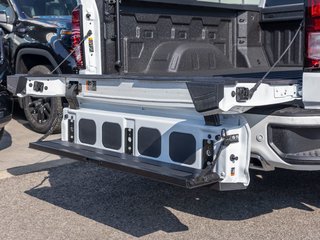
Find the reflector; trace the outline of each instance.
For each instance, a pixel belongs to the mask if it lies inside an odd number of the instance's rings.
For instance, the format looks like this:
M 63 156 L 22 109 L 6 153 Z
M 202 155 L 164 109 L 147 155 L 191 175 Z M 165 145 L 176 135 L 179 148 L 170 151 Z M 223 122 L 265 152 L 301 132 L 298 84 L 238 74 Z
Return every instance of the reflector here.
M 311 17 L 319 17 L 320 15 L 320 0 L 309 0 L 309 6 L 310 10 L 309 11 L 311 15 Z
M 306 23 L 305 27 L 306 45 L 306 50 L 305 67 L 308 68 L 319 68 L 320 66 L 320 0 L 309 0 L 307 1 L 306 12 Z

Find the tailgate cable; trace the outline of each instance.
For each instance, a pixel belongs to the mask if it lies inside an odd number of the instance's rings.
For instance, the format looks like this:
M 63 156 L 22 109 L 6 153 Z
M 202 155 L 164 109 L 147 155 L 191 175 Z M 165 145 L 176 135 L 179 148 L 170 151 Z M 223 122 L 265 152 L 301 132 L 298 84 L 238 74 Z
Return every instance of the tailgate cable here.
M 50 72 L 50 74 L 52 74 L 58 70 L 64 62 L 76 52 L 87 39 L 92 35 L 92 31 L 90 29 L 81 41 L 80 41 L 78 45 L 76 45 L 72 51 L 65 57 L 55 69 Z
M 74 47 L 74 49 L 70 52 L 68 56 L 67 55 L 63 61 L 61 61 L 61 62 L 55 69 L 50 72 L 50 74 L 52 74 L 58 70 L 61 65 L 71 56 L 72 56 L 73 53 L 80 48 L 83 43 L 92 35 L 92 31 L 90 29 L 81 41 L 80 41 L 78 45 Z M 43 141 L 52 134 L 57 126 L 60 122 L 61 119 L 62 121 L 63 116 L 63 112 L 59 112 L 58 115 L 53 122 L 51 127 L 48 132 L 41 137 L 37 142 L 41 142 Z
M 292 46 L 294 42 L 298 36 L 303 27 L 303 25 L 304 21 L 302 21 L 292 40 L 291 41 L 288 46 L 279 58 L 272 66 L 266 74 L 255 84 L 253 88 L 249 90 L 249 99 L 251 99 L 255 93 L 264 81 L 274 69 L 277 66 L 284 56 L 285 56 Z

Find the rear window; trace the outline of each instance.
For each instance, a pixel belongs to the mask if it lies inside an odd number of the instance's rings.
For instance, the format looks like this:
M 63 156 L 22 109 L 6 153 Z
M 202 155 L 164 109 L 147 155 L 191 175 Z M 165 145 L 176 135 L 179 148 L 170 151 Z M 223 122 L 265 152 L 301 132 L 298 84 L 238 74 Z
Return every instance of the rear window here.
M 71 15 L 72 11 L 77 5 L 77 0 L 24 0 L 18 0 L 17 2 L 23 12 L 28 16 L 34 18 L 32 17 L 53 16 L 66 16 Z
M 265 6 L 268 7 L 275 6 L 288 5 L 295 4 L 304 3 L 304 0 L 267 0 Z

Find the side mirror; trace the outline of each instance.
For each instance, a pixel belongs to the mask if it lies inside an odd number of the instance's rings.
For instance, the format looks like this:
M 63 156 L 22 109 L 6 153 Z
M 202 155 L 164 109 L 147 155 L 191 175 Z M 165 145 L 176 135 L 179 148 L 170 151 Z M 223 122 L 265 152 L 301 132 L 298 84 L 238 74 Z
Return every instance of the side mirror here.
M 0 11 L 0 23 L 8 23 L 7 13 L 4 11 Z

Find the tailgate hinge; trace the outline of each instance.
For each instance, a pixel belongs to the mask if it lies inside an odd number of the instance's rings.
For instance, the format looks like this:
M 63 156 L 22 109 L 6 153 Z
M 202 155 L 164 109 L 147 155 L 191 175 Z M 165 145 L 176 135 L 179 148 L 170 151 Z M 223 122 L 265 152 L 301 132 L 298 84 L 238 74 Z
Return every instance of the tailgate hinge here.
M 67 85 L 66 90 L 66 94 L 65 96 L 68 102 L 70 109 L 79 109 L 79 103 L 77 99 L 77 95 L 81 92 L 81 84 L 80 84 L 77 82 L 69 82 Z
M 217 142 L 216 143 L 220 142 L 220 146 L 218 147 L 218 151 L 214 153 L 213 150 L 214 141 L 210 141 L 204 142 L 204 147 L 203 151 L 204 155 L 204 160 L 209 160 L 205 163 L 205 167 L 199 175 L 195 176 L 187 182 L 188 188 L 192 188 L 196 187 L 203 186 L 222 180 L 218 174 L 214 172 L 214 170 L 223 148 L 227 147 L 232 144 L 239 142 L 239 134 L 228 135 L 226 129 L 222 129 L 221 135 L 216 137 Z M 229 157 L 231 161 L 236 161 L 240 158 L 233 154 Z M 209 149 L 210 153 L 208 151 Z

